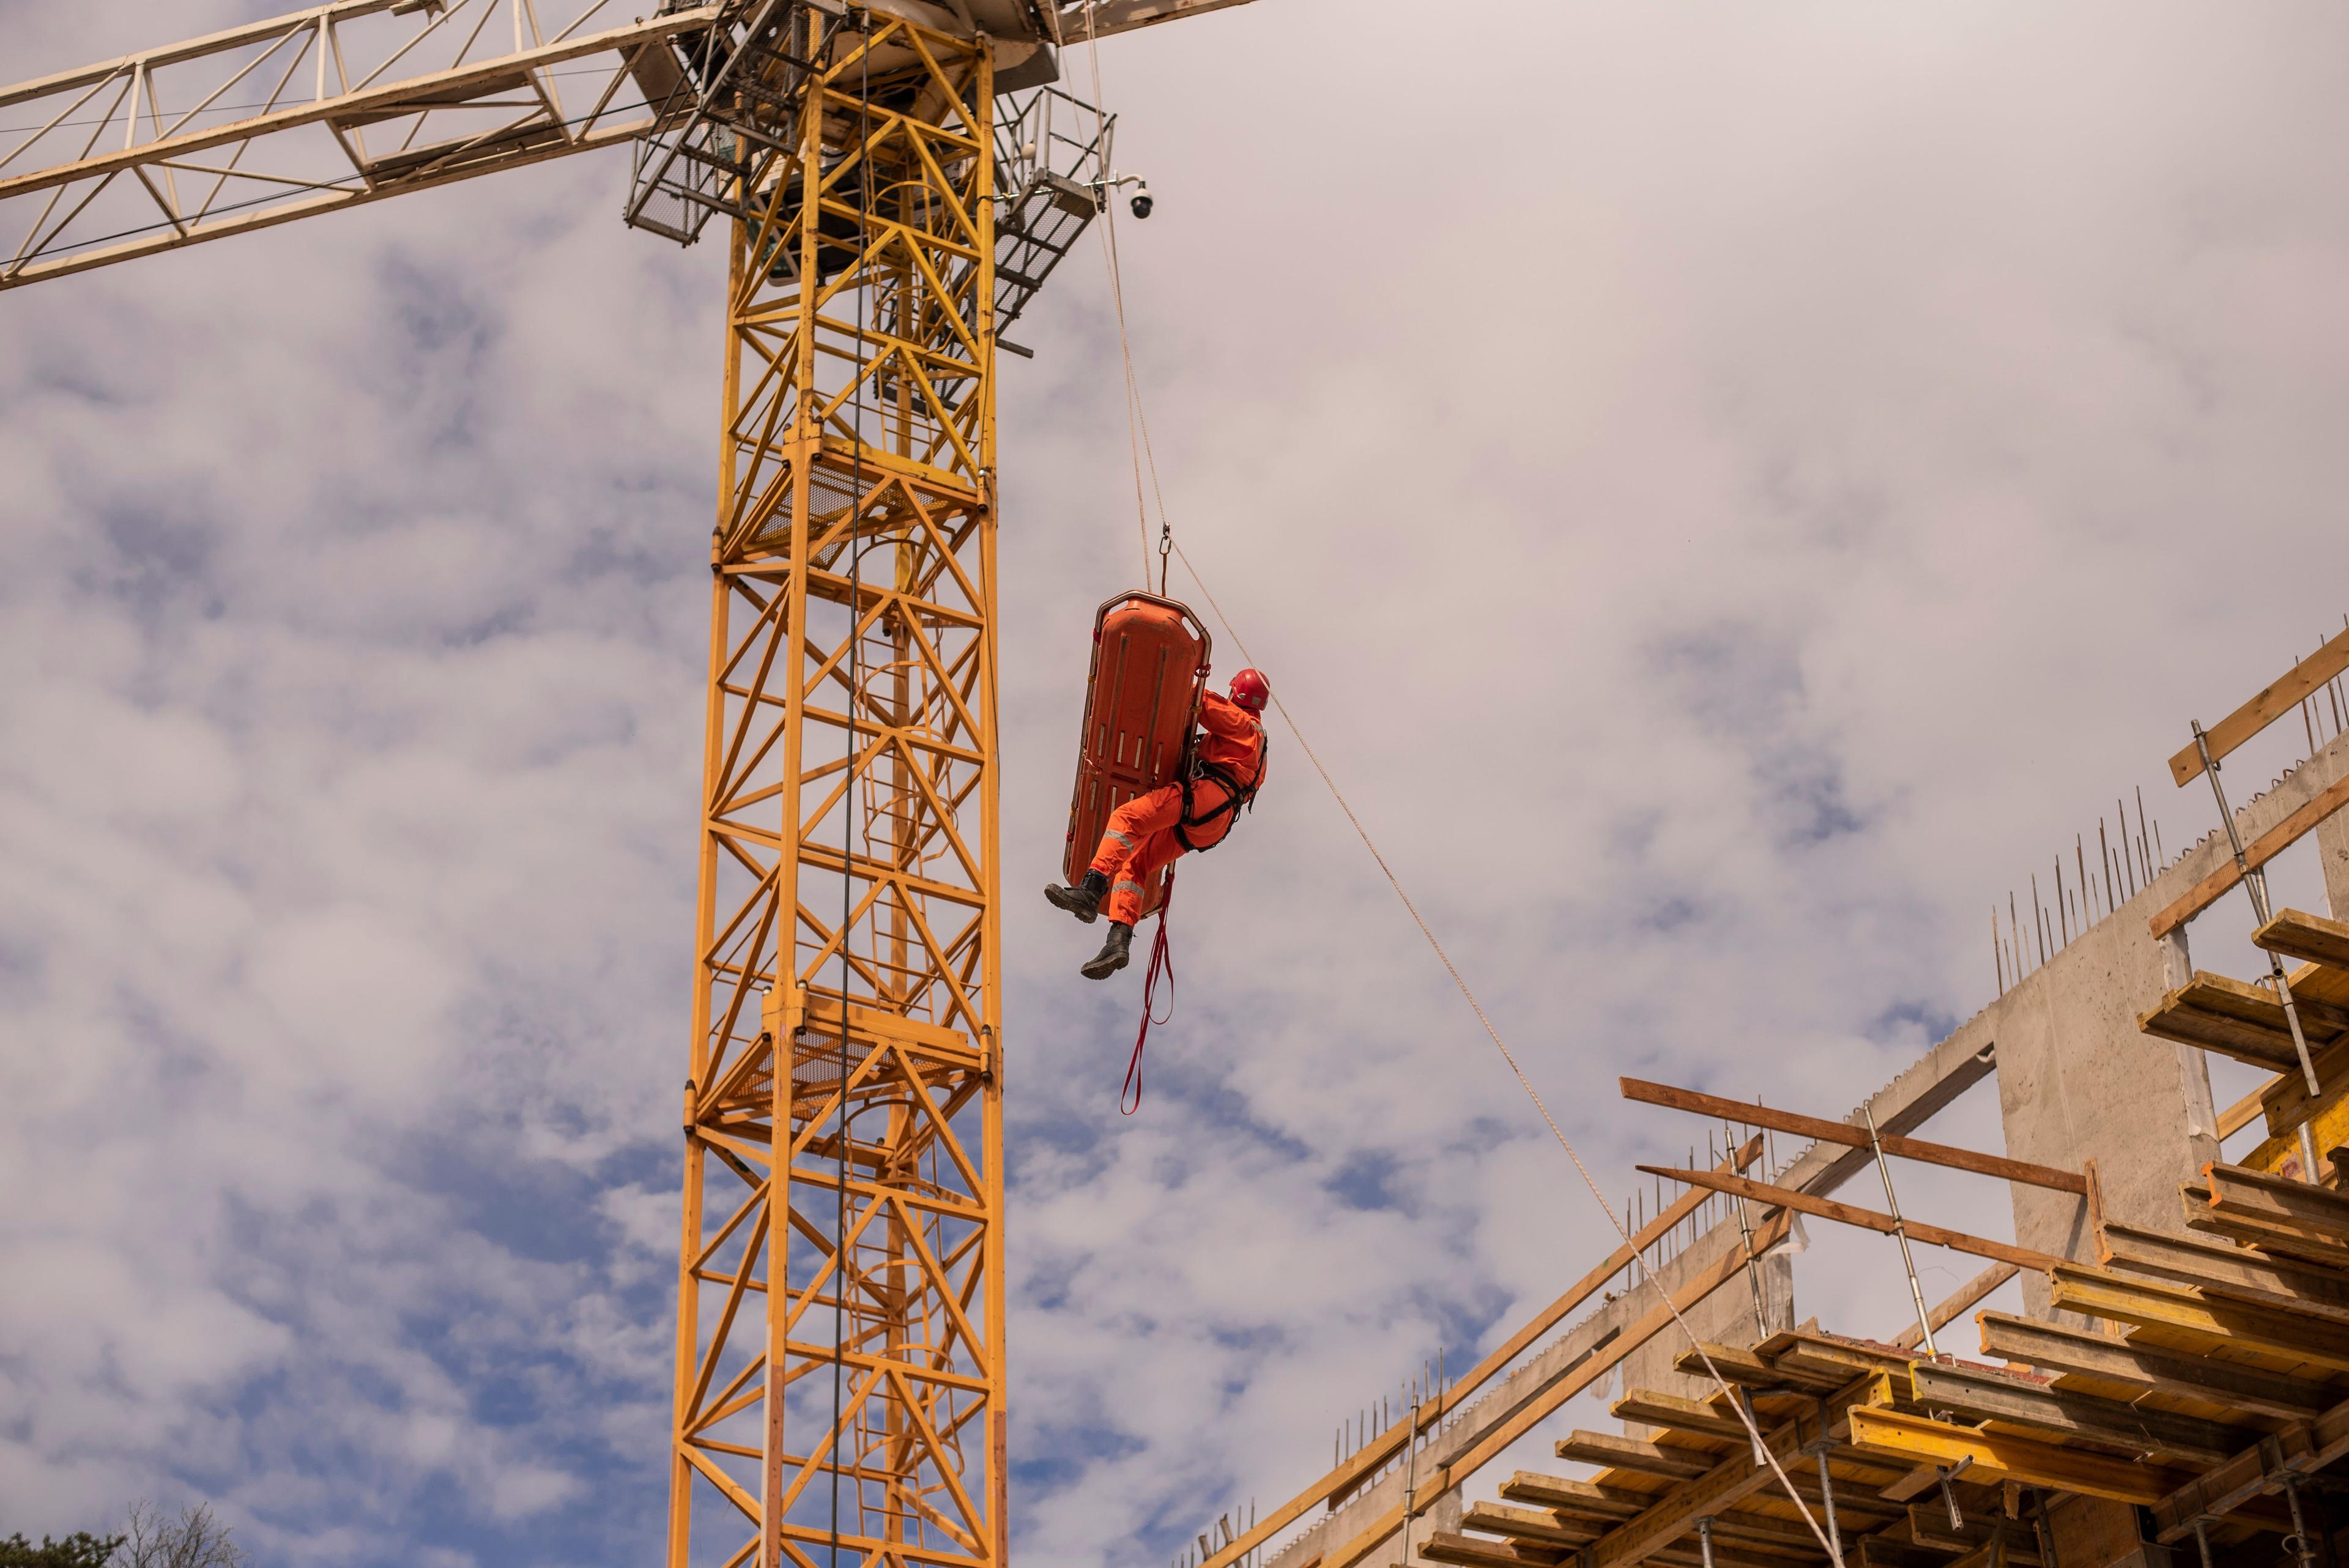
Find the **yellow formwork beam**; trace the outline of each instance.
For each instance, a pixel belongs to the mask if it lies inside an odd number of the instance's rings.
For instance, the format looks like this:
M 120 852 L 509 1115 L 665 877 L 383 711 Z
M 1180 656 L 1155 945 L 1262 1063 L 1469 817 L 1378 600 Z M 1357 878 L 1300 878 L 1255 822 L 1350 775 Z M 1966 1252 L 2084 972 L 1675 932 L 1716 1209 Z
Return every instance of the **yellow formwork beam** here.
M 1848 1412 L 1853 1447 L 1913 1466 L 1955 1467 L 1967 1464 L 1966 1480 L 1983 1482 L 2005 1480 L 2143 1505 L 2158 1502 L 2186 1478 L 2178 1473 L 2131 1461 L 2076 1451 L 2059 1443 L 1953 1425 L 1885 1408 L 1857 1406 Z
M 2155 1328 L 2182 1331 L 2271 1355 L 2349 1372 L 2349 1324 L 2214 1298 L 2192 1287 L 2120 1276 L 2074 1265 L 2061 1265 L 2052 1271 L 2051 1305 L 2054 1308 Z

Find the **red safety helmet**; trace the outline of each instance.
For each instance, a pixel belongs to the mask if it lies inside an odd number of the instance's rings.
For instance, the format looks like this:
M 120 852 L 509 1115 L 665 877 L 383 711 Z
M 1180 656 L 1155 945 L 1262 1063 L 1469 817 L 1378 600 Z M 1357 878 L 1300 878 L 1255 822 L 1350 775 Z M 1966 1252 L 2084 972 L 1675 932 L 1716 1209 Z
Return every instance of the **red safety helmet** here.
M 1262 713 L 1270 697 L 1269 682 L 1260 672 L 1251 667 L 1237 672 L 1229 682 L 1228 694 L 1231 701 L 1251 712 Z

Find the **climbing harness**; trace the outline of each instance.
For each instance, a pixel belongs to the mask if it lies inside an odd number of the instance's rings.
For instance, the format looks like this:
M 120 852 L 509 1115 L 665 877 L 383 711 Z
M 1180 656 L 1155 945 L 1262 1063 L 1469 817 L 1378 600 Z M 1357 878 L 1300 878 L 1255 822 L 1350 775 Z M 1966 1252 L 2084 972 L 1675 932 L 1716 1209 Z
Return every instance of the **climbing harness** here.
M 1226 840 L 1243 809 L 1252 814 L 1253 802 L 1265 776 L 1268 756 L 1268 738 L 1262 735 L 1259 723 L 1260 746 L 1256 778 L 1245 784 L 1227 767 L 1195 756 L 1181 779 L 1182 815 L 1174 827 L 1174 837 L 1189 853 L 1204 853 Z M 1202 812 L 1196 808 L 1195 787 L 1202 782 L 1213 784 L 1224 793 L 1224 800 Z M 1195 843 L 1187 830 L 1208 827 L 1222 819 L 1226 825 L 1205 843 Z

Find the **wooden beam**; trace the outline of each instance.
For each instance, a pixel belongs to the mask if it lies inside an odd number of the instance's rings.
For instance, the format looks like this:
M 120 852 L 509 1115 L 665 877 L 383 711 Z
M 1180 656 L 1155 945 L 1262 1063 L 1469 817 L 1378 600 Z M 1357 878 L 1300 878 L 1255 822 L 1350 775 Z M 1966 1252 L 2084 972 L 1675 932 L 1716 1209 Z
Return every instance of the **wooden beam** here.
M 2283 1075 L 2278 1075 L 2244 1096 L 2219 1115 L 2217 1135 L 2222 1142 L 2262 1115 L 2266 1094 Z
M 2317 1104 L 2329 1102 L 2349 1079 L 2349 1033 L 2325 1046 L 2313 1046 L 2313 1064 L 2321 1087 L 2319 1095 L 2311 1099 L 2303 1075 L 2295 1067 L 2265 1085 L 2261 1092 L 2261 1107 L 2265 1114 L 2270 1137 L 2290 1137 L 2300 1123 L 2310 1118 Z M 2302 971 L 2300 980 L 2305 981 L 2309 971 Z
M 2282 1005 L 2267 989 L 2199 970 L 2186 985 L 2166 992 L 2158 1006 L 2137 1015 L 2139 1030 L 2155 1036 L 2220 1053 L 2273 1071 L 2281 1062 L 2298 1072 L 2298 1056 Z M 2302 1002 L 2295 996 L 2302 1025 L 2312 1047 L 2330 1044 L 2349 1028 L 2349 1013 L 2313 998 Z
M 1985 1270 L 1930 1311 L 1927 1319 L 1932 1330 L 1939 1331 L 1975 1306 L 1980 1301 L 2019 1274 L 2020 1269 L 2013 1263 L 2003 1262 Z M 1890 1342 L 1905 1349 L 1913 1349 L 1922 1344 L 1923 1329 L 1913 1324 Z
M 2286 849 L 2328 816 L 2349 803 L 2349 775 L 2345 774 L 2244 848 L 2244 857 L 2254 871 Z M 2151 918 L 2148 928 L 2157 940 L 2185 924 L 2240 883 L 2241 873 L 2230 857 L 2180 898 Z
M 2292 1419 L 2314 1415 L 2322 1407 L 2323 1390 L 2308 1379 L 2116 1340 L 2106 1335 L 2028 1318 L 1985 1312 L 1977 1315 L 1982 1354 L 2056 1372 L 2074 1374 L 2142 1386 L 2147 1392 L 2194 1399 L 2276 1418 Z
M 1678 1429 L 1741 1443 L 1750 1443 L 1750 1438 L 1741 1419 L 1696 1400 L 1645 1389 L 1630 1390 L 1610 1407 L 1610 1413 L 1622 1421 Z
M 2132 1449 L 2142 1454 L 2201 1464 L 2218 1464 L 2240 1449 L 2250 1435 L 2220 1423 L 2056 1388 L 2038 1378 L 1980 1368 L 1920 1362 L 1911 1368 L 1911 1386 L 1917 1401 L 1925 1407 L 1978 1420 L 1995 1421 L 2054 1435 L 2057 1439 L 2076 1438 Z
M 1517 1471 L 1497 1489 L 1503 1500 L 1577 1513 L 1582 1517 L 1618 1520 L 1633 1517 L 1651 1501 L 1651 1496 L 1572 1479 L 1553 1477 L 1535 1472 Z
M 1918 1543 L 1948 1552 L 1971 1552 L 1992 1542 L 2003 1528 L 2006 1557 L 2019 1564 L 2035 1564 L 2040 1558 L 2034 1532 L 2028 1523 L 1969 1514 L 1960 1527 L 1951 1528 L 1946 1506 L 1937 1501 L 1911 1505 L 1908 1515 L 1910 1538 Z
M 1553 1444 L 1557 1457 L 1583 1463 L 1661 1476 L 1676 1480 L 1691 1480 L 1705 1474 L 1713 1463 L 1713 1458 L 1622 1436 L 1578 1429 Z
M 2349 1326 L 2209 1297 L 2191 1287 L 2119 1275 L 2064 1263 L 2052 1270 L 2051 1306 L 2091 1316 L 2203 1335 L 2211 1341 L 2349 1371 Z
M 1951 1467 L 1969 1463 L 1968 1480 L 1980 1481 L 2008 1480 L 2138 1504 L 2151 1504 L 2176 1488 L 2179 1476 L 2139 1462 L 2083 1453 L 2044 1439 L 1951 1425 L 1887 1408 L 1855 1407 L 1849 1413 L 1854 1442 L 1858 1447 L 1911 1465 Z
M 1857 1148 L 1870 1147 L 1867 1130 L 1843 1123 L 1626 1077 L 1618 1080 L 1624 1098 L 1782 1131 Z M 1879 1138 L 1886 1154 L 2085 1197 L 2087 1189 L 2083 1176 L 2058 1168 L 1886 1133 Z
M 1757 1463 L 1750 1448 L 1724 1458 L 1702 1475 L 1673 1488 L 1646 1511 L 1611 1531 L 1587 1552 L 1583 1568 L 1633 1568 L 1691 1530 L 1697 1519 L 1723 1511 L 1776 1480 L 1770 1467 Z M 1816 1416 L 1798 1414 L 1764 1433 L 1764 1443 L 1783 1466 L 1796 1466 L 1806 1444 L 1822 1434 Z
M 1705 1200 L 1702 1192 L 1691 1191 L 1662 1210 L 1633 1237 L 1630 1247 L 1619 1247 L 1442 1394 L 1422 1407 L 1417 1431 L 1433 1431 L 1479 1390 L 1649 1248 L 1665 1237 Z M 1199 1568 L 1229 1568 L 1310 1511 L 1354 1491 L 1403 1450 L 1412 1423 L 1408 1415 L 1246 1532 L 1209 1556 Z M 1730 1153 L 1716 1168 L 1724 1172 L 1745 1169 L 1763 1155 L 1764 1142 L 1758 1135 Z M 1613 1356 L 1585 1364 L 1593 1372 L 1613 1365 L 1639 1341 L 1617 1341 Z M 1345 1568 L 1345 1563 L 1331 1562 L 1326 1568 Z
M 2349 1244 L 2349 1196 L 2304 1180 L 2289 1179 L 2240 1167 L 2215 1164 L 2204 1168 L 2204 1179 L 2214 1208 L 2224 1206 L 2265 1223 L 2299 1230 L 2337 1244 Z
M 1573 1548 L 1588 1544 L 1601 1532 L 1600 1527 L 1563 1521 L 1555 1511 L 1493 1502 L 1475 1502 L 1464 1511 L 1462 1527 L 1485 1533 L 1505 1535 L 1521 1542 Z
M 2344 630 L 2203 733 L 2212 759 L 2220 762 L 2278 718 L 2294 708 L 2349 666 L 2349 630 Z M 2202 773 L 2201 744 L 2189 744 L 2170 758 L 2169 766 L 2175 782 L 2181 787 Z
M 2254 931 L 2254 944 L 2271 952 L 2338 970 L 2349 971 L 2349 924 L 2288 908 Z
M 1907 1542 L 1898 1542 L 1880 1534 L 1862 1537 L 1857 1544 L 1857 1559 L 1860 1568 L 1947 1568 L 1949 1553 Z
M 2207 1187 L 2189 1183 L 2180 1185 L 2185 1225 L 2191 1231 L 2223 1237 L 2244 1247 L 2336 1269 L 2349 1270 L 2349 1247 L 2292 1227 L 2275 1225 L 2232 1205 L 2216 1200 Z
M 2336 1272 L 2312 1266 L 2300 1266 L 2231 1245 L 2224 1245 L 2132 1227 L 2107 1224 L 2098 1231 L 2099 1257 L 2106 1266 L 2170 1279 L 2209 1290 L 2248 1289 L 2265 1296 L 2296 1297 L 2338 1306 L 2349 1306 L 2349 1283 Z
M 2331 1407 L 2310 1422 L 2293 1425 L 2265 1438 L 2152 1505 L 2158 1539 L 2166 1542 L 2188 1536 L 2196 1518 L 2215 1518 L 2236 1513 L 2253 1500 L 2274 1490 L 2286 1473 L 2312 1474 L 2349 1454 L 2349 1401 Z
M 1434 1532 L 1416 1549 L 1424 1560 L 1458 1568 L 1551 1568 L 1571 1554 L 1560 1549 L 1521 1548 L 1513 1544 L 1448 1532 Z
M 1806 1393 L 1829 1393 L 1849 1382 L 1851 1374 L 1844 1373 L 1826 1380 L 1810 1374 L 1798 1374 L 1777 1366 L 1751 1348 L 1702 1341 L 1702 1350 L 1725 1379 L 1755 1387 L 1795 1386 Z M 1673 1362 L 1674 1369 L 1685 1376 L 1707 1377 L 1704 1359 L 1694 1347 L 1680 1353 Z
M 1775 1208 L 1789 1209 L 1887 1234 L 1895 1233 L 1896 1222 L 1887 1214 L 1742 1178 L 1691 1169 L 1640 1165 L 1640 1171 L 1752 1199 Z M 2048 1254 L 1913 1220 L 1903 1225 L 1911 1241 L 1943 1247 L 2035 1270 L 2048 1268 L 2062 1261 Z

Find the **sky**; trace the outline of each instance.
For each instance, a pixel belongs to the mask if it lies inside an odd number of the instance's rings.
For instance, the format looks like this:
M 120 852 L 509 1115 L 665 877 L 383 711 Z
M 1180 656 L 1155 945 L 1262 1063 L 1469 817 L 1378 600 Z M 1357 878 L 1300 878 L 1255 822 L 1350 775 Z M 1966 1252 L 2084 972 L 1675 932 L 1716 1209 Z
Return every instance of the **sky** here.
M 2215 820 L 2161 759 L 2336 629 L 2349 375 L 2349 17 L 2323 5 L 1577 3 L 1265 0 L 1101 46 L 1122 167 L 1149 179 L 1156 212 L 1120 228 L 1129 329 L 1168 512 L 1193 563 L 1616 1204 L 1693 1124 L 1615 1097 L 1620 1073 L 1840 1115 L 1994 994 L 1987 910 L 2140 784 L 2172 856 Z M 651 1561 L 661 1542 L 673 1264 L 723 257 L 625 229 L 623 155 L 561 162 L 0 296 L 0 1534 L 98 1528 L 136 1499 L 212 1501 L 263 1564 L 590 1567 Z M 1332 1428 L 1439 1349 L 1460 1366 L 1603 1253 L 1609 1229 L 1288 732 L 1255 815 L 1183 880 L 1174 1016 L 1154 1034 L 1141 1114 L 1115 1111 L 1141 979 L 1079 980 L 1093 940 L 1035 897 L 1056 869 L 1091 614 L 1142 569 L 1128 434 L 1102 266 L 1081 248 L 1030 312 L 1001 378 L 1003 707 L 1014 1551 L 1052 1564 L 1162 1563 L 1236 1498 L 1271 1503 L 1319 1474 Z M 4 4 L 0 74 L 21 78 L 264 13 L 229 0 Z M 1884 1248 L 1812 1227 L 1796 1304 L 1857 1332 L 1897 1332 L 1907 1293 Z M 1906 1170 L 1923 1217 L 2002 1235 L 1996 1198 Z M 1995 1110 L 1971 1097 L 1934 1128 L 1994 1148 Z M 1924 1259 L 1943 1294 L 1974 1268 Z M 2289 757 L 2230 769 L 2245 792 Z

